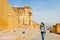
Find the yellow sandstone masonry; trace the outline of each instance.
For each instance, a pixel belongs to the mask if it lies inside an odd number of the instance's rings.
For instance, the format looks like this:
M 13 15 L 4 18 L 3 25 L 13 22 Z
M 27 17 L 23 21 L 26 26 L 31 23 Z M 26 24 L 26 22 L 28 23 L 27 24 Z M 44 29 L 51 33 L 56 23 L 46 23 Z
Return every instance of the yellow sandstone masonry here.
M 58 33 L 60 33 L 60 23 L 55 24 L 57 25 L 53 25 L 53 30 L 52 28 L 53 32 Z
M 32 25 L 32 15 L 31 8 L 28 6 L 24 6 L 26 7 L 13 7 L 14 11 L 18 13 L 19 23 L 19 25 Z
M 14 11 L 8 2 L 8 0 L 0 0 L 0 31 L 7 30 L 11 30 L 12 28 L 16 28 L 18 25 L 18 18 Z
M 37 23 L 33 23 L 32 18 L 32 16 L 31 7 L 27 6 L 23 7 L 13 7 L 14 11 L 17 13 L 18 13 L 19 23 L 20 27 L 22 25 L 26 25 L 24 26 L 28 25 L 33 28 L 39 28 L 40 25 Z
M 57 33 L 60 33 L 60 23 L 56 24 L 57 29 Z

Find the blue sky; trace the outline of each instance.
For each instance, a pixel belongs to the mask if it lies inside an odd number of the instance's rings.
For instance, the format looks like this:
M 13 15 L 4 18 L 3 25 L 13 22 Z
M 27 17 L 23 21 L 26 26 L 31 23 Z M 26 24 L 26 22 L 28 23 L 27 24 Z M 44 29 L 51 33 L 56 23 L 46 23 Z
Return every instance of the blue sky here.
M 19 7 L 30 6 L 32 9 L 31 8 L 33 16 L 33 20 L 37 22 L 38 23 L 40 23 L 42 21 L 46 23 L 52 23 L 50 24 L 59 23 L 60 21 L 60 0 L 9 0 L 9 1 L 11 5 L 12 6 Z

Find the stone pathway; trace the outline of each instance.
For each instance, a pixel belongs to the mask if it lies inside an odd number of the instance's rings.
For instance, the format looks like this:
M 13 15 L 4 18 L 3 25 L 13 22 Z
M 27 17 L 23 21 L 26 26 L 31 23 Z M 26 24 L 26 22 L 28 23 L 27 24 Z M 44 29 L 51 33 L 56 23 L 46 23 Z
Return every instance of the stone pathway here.
M 26 27 L 20 27 L 20 28 L 13 30 L 10 31 L 6 33 L 0 33 L 0 40 L 41 40 L 41 36 L 40 31 L 39 29 L 30 28 Z M 50 33 L 47 31 L 45 36 L 45 40 L 60 40 L 60 35 L 54 34 L 55 33 Z

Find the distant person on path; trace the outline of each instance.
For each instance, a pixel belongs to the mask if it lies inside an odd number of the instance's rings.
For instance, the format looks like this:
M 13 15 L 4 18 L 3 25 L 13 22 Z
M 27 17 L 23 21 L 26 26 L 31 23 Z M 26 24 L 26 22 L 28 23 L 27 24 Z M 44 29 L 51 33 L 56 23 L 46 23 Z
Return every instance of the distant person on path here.
M 40 28 L 41 32 L 42 40 L 44 40 L 45 32 L 45 24 L 42 22 L 41 21 Z

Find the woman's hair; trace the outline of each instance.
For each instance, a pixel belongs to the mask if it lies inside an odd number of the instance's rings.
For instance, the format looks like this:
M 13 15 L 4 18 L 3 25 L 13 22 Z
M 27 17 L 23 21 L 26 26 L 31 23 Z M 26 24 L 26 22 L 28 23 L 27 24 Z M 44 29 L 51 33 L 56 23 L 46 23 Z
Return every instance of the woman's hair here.
M 42 21 L 41 24 L 45 25 Z

